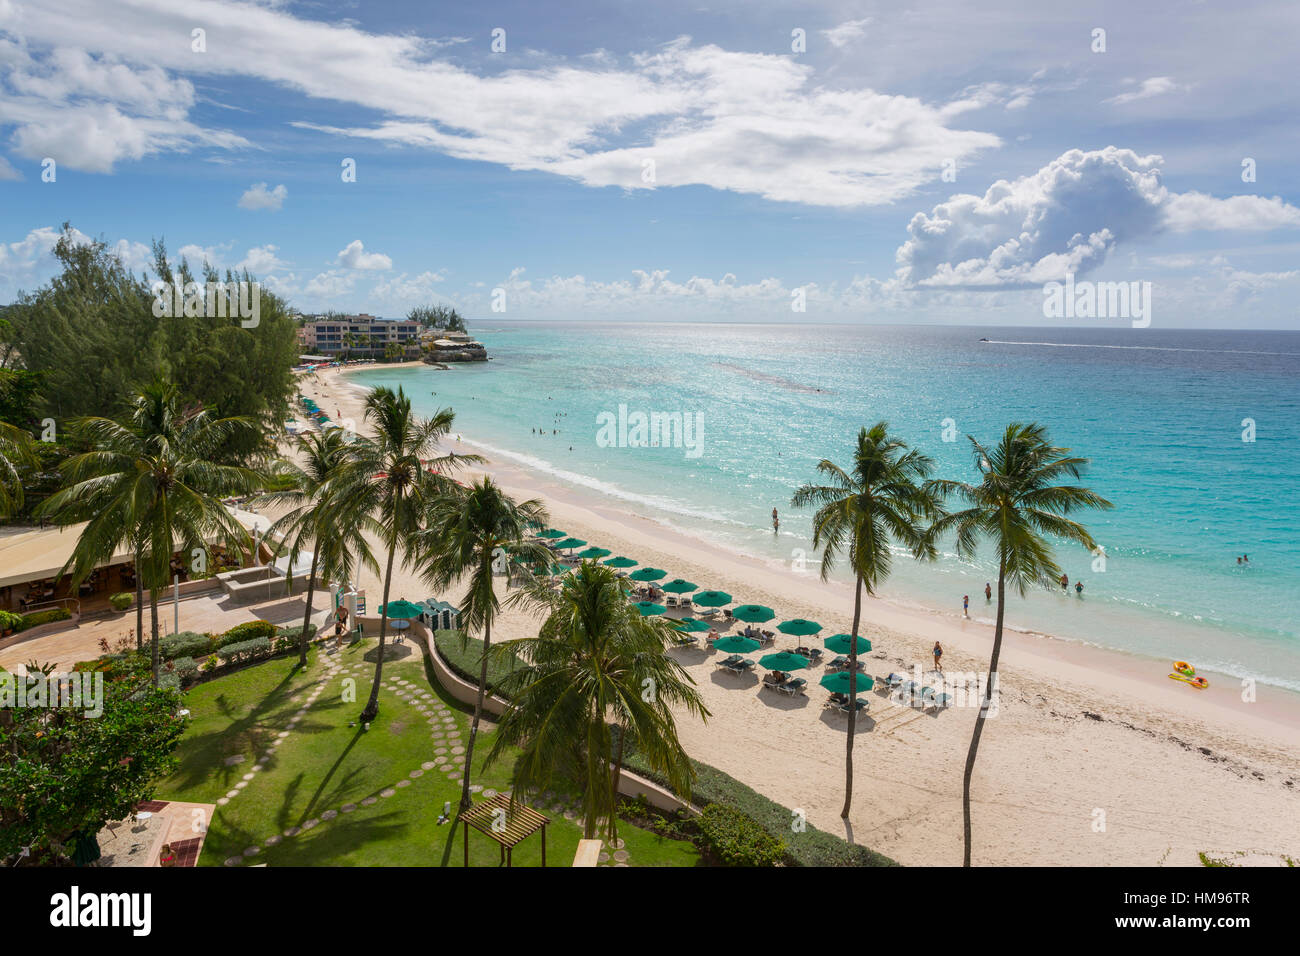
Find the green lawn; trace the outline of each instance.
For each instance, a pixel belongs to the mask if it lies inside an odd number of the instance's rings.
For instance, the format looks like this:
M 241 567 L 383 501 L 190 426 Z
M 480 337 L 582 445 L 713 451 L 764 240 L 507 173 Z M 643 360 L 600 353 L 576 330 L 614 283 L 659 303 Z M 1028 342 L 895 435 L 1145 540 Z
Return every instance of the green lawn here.
M 352 726 L 370 691 L 376 642 L 369 639 L 338 654 L 342 670 L 326 679 L 321 649 L 313 648 L 307 671 L 298 670 L 296 656 L 269 661 L 192 688 L 185 701 L 193 717 L 179 748 L 179 769 L 158 787 L 157 799 L 213 803 L 237 793 L 215 809 L 199 865 L 220 866 L 237 857 L 240 865 L 299 866 L 460 866 L 463 862 L 461 827 L 436 823 L 447 800 L 455 811 L 460 791 L 460 772 L 450 779 L 445 767 L 459 769 L 453 749 L 467 744 L 470 715 L 427 680 L 422 658 L 406 643 L 407 658 L 385 661 L 379 716 L 367 732 Z M 693 866 L 700 855 L 689 842 L 669 840 L 625 824 L 618 829 L 632 866 Z M 553 820 L 547 831 L 547 865 L 570 866 L 581 834 L 578 815 L 568 821 L 552 801 L 538 808 Z M 509 786 L 510 754 L 486 772 L 481 765 L 494 737 L 491 724 L 483 724 L 476 747 L 472 783 L 500 792 Z M 470 832 L 470 863 L 476 866 L 498 866 L 499 850 L 485 834 Z M 515 849 L 514 865 L 533 866 L 540 864 L 540 837 L 534 836 Z

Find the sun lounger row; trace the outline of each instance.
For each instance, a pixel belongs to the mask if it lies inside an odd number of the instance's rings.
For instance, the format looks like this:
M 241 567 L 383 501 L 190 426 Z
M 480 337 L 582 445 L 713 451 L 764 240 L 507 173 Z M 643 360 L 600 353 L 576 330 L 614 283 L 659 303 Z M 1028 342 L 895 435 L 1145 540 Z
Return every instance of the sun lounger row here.
M 848 695 L 832 692 L 824 706 L 835 709 L 846 714 L 850 711 L 850 701 Z M 859 712 L 864 712 L 869 709 L 869 701 L 863 698 L 859 698 L 852 702 L 853 708 Z
M 727 658 L 717 661 L 716 666 L 722 667 L 734 673 L 743 673 L 753 668 L 755 665 L 754 661 L 744 658 L 739 655 L 732 655 Z
M 924 708 L 933 706 L 937 709 L 943 709 L 950 705 L 952 700 L 951 695 L 945 693 L 939 694 L 933 687 L 920 685 L 915 680 L 907 680 L 898 685 L 890 683 L 891 688 L 897 686 L 899 690 L 899 703 L 903 705 Z M 890 674 L 891 679 L 897 675 Z
M 762 686 L 782 692 L 792 696 L 803 694 L 807 683 L 805 679 L 793 677 L 780 671 L 771 671 L 763 677 Z

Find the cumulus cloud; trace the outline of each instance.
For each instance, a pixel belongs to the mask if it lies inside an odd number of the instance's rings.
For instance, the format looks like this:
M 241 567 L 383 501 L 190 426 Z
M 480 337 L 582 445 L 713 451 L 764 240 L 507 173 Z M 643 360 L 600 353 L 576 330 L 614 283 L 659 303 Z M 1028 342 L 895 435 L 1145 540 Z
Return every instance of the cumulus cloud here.
M 820 31 L 834 47 L 839 48 L 864 35 L 866 26 L 872 22 L 872 18 L 868 17 L 859 19 L 846 21 L 834 27 Z
M 996 182 L 981 196 L 960 193 L 935 206 L 930 213 L 918 212 L 908 225 L 909 239 L 897 250 L 898 274 L 903 283 L 919 287 L 984 288 L 1023 287 L 1061 279 L 1066 272 L 1084 273 L 1100 265 L 1117 244 L 1162 233 L 1222 229 L 1255 230 L 1300 226 L 1300 210 L 1276 198 L 1242 196 L 1220 199 L 1198 193 L 1171 194 L 1160 182 L 1161 156 L 1141 156 L 1131 150 L 1109 147 L 1094 151 L 1070 150 L 1030 176 Z
M 348 244 L 344 249 L 339 252 L 336 260 L 337 264 L 349 269 L 360 270 L 387 270 L 392 268 L 392 261 L 390 257 L 381 253 L 365 252 L 361 239 L 357 239 Z
M 274 245 L 269 244 L 262 246 L 250 248 L 242 259 L 236 264 L 235 269 L 241 271 L 246 270 L 255 276 L 264 275 L 273 271 L 284 269 L 287 264 L 278 258 L 276 254 L 278 247 Z
M 1104 102 L 1115 105 L 1120 105 L 1137 100 L 1145 99 L 1176 91 L 1181 88 L 1169 76 L 1156 76 L 1144 80 L 1136 89 L 1124 92 L 1106 100 Z
M 266 181 L 251 185 L 242 195 L 238 203 L 239 208 L 254 210 L 280 210 L 287 196 L 287 187 L 281 184 L 269 189 Z

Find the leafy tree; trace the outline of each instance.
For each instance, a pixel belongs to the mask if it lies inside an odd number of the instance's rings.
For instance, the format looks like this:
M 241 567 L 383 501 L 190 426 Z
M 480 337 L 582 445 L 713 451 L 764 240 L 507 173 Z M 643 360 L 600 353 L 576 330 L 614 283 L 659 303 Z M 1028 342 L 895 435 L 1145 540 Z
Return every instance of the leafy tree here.
M 994 691 L 1004 629 L 1006 584 L 1010 583 L 1022 598 L 1031 586 L 1053 586 L 1061 574 L 1047 536 L 1095 550 L 1096 544 L 1085 527 L 1066 516 L 1085 509 L 1110 509 L 1112 503 L 1084 486 L 1057 484 L 1061 479 L 1079 479 L 1089 460 L 1069 454 L 1071 449 L 1051 445 L 1046 428 L 1036 423 L 1009 423 L 997 445 L 988 448 L 969 436 L 981 482 L 975 485 L 946 480 L 933 483 L 940 494 L 955 496 L 969 507 L 944 516 L 934 523 L 933 533 L 955 532 L 959 557 L 973 560 L 981 538 L 993 540 L 998 556 L 998 600 L 995 633 L 985 694 L 977 717 L 965 766 L 963 785 L 964 866 L 971 866 L 972 831 L 970 807 L 970 786 L 981 736 Z
M 792 497 L 794 507 L 817 506 L 813 521 L 813 546 L 822 548 L 821 577 L 825 581 L 842 554 L 855 576 L 855 599 L 849 658 L 850 700 L 857 700 L 857 640 L 861 617 L 863 591 L 872 596 L 892 569 L 891 545 L 896 541 L 909 549 L 916 559 L 932 559 L 937 553 L 921 521 L 939 513 L 937 498 L 926 480 L 932 469 L 931 459 L 890 434 L 884 421 L 859 431 L 851 467 L 847 470 L 824 458 L 816 468 L 827 484 L 801 486 Z M 857 710 L 850 705 L 846 746 L 846 794 L 841 816 L 846 819 L 850 813 L 853 783 L 853 750 Z
M 418 322 L 423 328 L 450 331 L 463 332 L 467 330 L 464 319 L 454 307 L 438 304 L 413 308 L 407 315 L 407 321 Z

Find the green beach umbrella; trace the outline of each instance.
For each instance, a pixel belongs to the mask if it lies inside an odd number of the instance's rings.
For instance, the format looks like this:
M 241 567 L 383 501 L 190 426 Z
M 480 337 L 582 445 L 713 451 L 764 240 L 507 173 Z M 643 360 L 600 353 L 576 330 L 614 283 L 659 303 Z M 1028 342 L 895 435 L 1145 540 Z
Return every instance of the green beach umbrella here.
M 827 649 L 840 654 L 848 654 L 852 645 L 852 635 L 846 634 L 837 634 L 824 640 L 824 645 Z M 864 653 L 873 649 L 870 641 L 861 637 L 857 637 L 857 653 Z
M 760 665 L 769 670 L 792 671 L 809 667 L 810 663 L 807 658 L 792 652 L 786 651 L 766 655 L 759 660 Z
M 577 557 L 586 560 L 593 560 L 606 557 L 612 553 L 609 549 L 597 547 L 590 547 L 578 554 Z
M 815 634 L 821 630 L 822 626 L 816 622 L 803 619 L 794 619 L 785 621 L 778 625 L 778 630 L 784 633 L 796 636 L 805 636 Z
M 665 614 L 666 607 L 654 603 L 650 601 L 640 601 L 634 605 L 639 611 L 642 616 L 653 616 Z
M 628 575 L 628 580 L 643 582 L 651 582 L 659 580 L 666 576 L 667 572 L 660 569 L 646 567 L 639 570 Z
M 425 608 L 402 599 L 380 606 L 381 613 L 389 618 L 400 619 L 408 619 L 416 617 L 423 612 Z
M 821 686 L 835 693 L 848 694 L 850 690 L 850 680 L 851 674 L 847 672 L 838 672 L 826 675 L 818 682 Z M 870 676 L 859 673 L 856 680 L 856 689 L 858 693 L 872 689 L 874 682 Z
M 555 528 L 551 528 L 539 533 L 538 537 L 549 539 L 565 538 L 568 534 Z
M 771 608 L 760 605 L 747 604 L 733 608 L 732 615 L 734 619 L 749 623 L 761 623 L 769 621 L 775 617 L 775 613 Z
M 711 607 L 720 607 L 732 603 L 732 596 L 726 592 L 710 590 L 697 593 L 692 599 L 693 603 L 698 606 Z
M 760 645 L 758 641 L 738 635 L 731 635 L 714 641 L 713 645 L 715 649 L 728 653 L 737 653 L 741 654 L 750 653 L 758 649 Z
M 623 556 L 619 556 L 602 562 L 604 565 L 618 569 L 634 567 L 639 563 L 634 560 Z
M 586 545 L 587 541 L 580 539 L 569 537 L 557 542 L 555 547 L 566 550 Z
M 689 593 L 697 590 L 698 586 L 691 582 L 678 578 L 661 586 L 661 590 L 670 593 Z
M 713 630 L 708 622 L 693 618 L 676 619 L 673 623 L 677 630 L 688 632 L 703 632 Z

